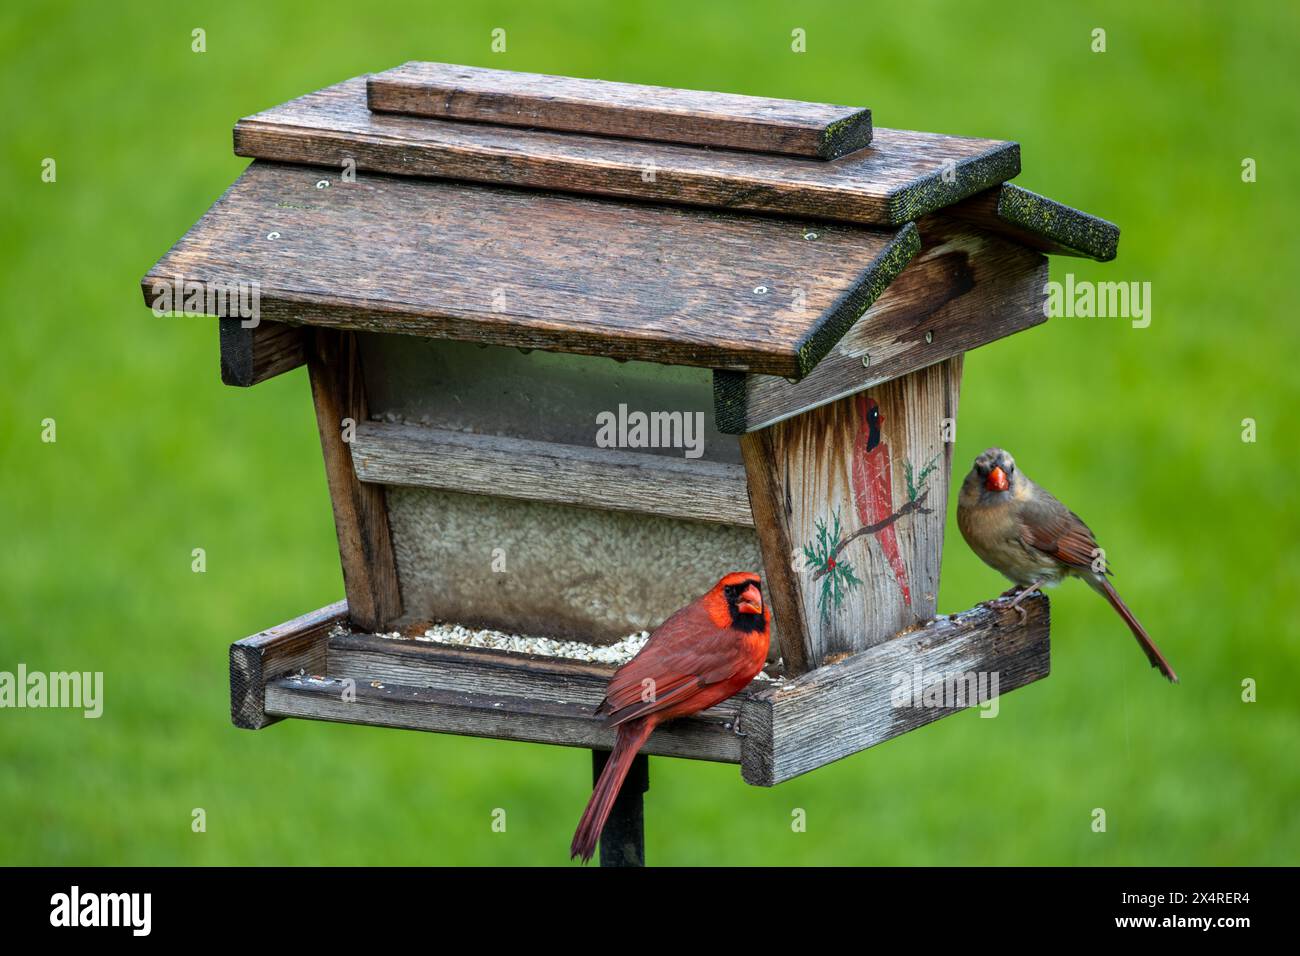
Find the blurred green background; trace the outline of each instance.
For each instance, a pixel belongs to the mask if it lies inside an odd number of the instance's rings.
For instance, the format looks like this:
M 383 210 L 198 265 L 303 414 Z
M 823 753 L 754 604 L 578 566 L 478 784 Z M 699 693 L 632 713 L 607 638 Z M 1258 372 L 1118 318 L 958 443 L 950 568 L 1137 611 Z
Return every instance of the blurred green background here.
M 1118 586 L 1181 674 L 1182 686 L 1165 685 L 1103 602 L 1077 582 L 1053 592 L 1053 676 L 1007 697 L 995 721 L 966 712 L 769 791 L 743 786 L 736 768 L 655 758 L 647 807 L 649 861 L 665 864 L 1296 864 L 1300 845 L 1300 627 L 1297 623 L 1297 320 L 1297 8 L 1271 2 L 1063 5 L 916 1 L 902 5 L 655 2 L 507 4 L 236 2 L 218 4 L 15 2 L 0 11 L 0 72 L 4 89 L 0 425 L 0 670 L 104 670 L 106 711 L 98 721 L 67 711 L 0 710 L 0 864 L 553 864 L 565 861 L 572 827 L 590 790 L 586 751 L 293 721 L 253 734 L 229 726 L 226 657 L 230 641 L 340 598 L 343 584 L 304 370 L 246 391 L 219 384 L 216 321 L 151 317 L 137 281 L 247 164 L 230 152 L 234 119 L 351 76 L 416 58 L 872 106 L 878 125 L 1020 140 L 1026 186 L 1120 223 L 1123 233 L 1117 262 L 1053 259 L 1053 276 L 1152 282 L 1153 324 L 1139 331 L 1120 319 L 1058 319 L 968 357 L 956 456 L 961 466 L 994 442 L 1090 521 L 1116 566 Z M 1005 586 L 967 551 L 950 520 L 941 608 L 959 611 Z M 506 28 L 508 53 L 490 53 L 492 28 Z M 1242 679 L 1258 681 L 1258 703 L 1241 702 Z M 807 53 L 790 52 L 793 28 L 807 30 Z M 57 183 L 40 181 L 43 158 L 57 159 Z M 57 443 L 41 443 L 42 419 L 57 420 Z M 190 571 L 194 547 L 207 549 L 207 573 Z M 1242 158 L 1258 161 L 1258 182 L 1242 182 Z M 1243 418 L 1258 421 L 1258 442 L 1241 441 Z M 792 809 L 807 811 L 807 833 L 791 832 Z M 193 28 L 206 29 L 207 52 L 191 52 Z M 207 832 L 191 832 L 191 810 L 206 810 Z M 1090 51 L 1095 27 L 1107 30 L 1107 52 Z M 1108 812 L 1107 833 L 1090 829 L 1095 807 Z M 508 811 L 507 833 L 490 829 L 496 807 Z

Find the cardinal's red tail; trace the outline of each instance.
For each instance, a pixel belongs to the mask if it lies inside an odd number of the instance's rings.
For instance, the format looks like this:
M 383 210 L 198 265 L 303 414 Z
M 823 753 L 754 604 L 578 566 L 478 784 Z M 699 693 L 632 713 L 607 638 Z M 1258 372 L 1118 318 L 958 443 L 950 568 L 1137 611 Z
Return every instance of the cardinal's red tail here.
M 1094 582 L 1094 586 L 1108 601 L 1129 627 L 1148 658 L 1152 666 L 1158 668 L 1171 683 L 1179 683 L 1177 675 L 1136 618 L 1122 600 L 1107 578 L 1103 574 L 1092 575 L 1090 580 Z
M 575 832 L 571 846 L 571 857 L 580 857 L 585 863 L 591 858 L 620 789 L 637 753 L 653 731 L 654 723 L 648 718 L 630 721 L 619 727 L 617 741 L 593 791 L 592 795 Z

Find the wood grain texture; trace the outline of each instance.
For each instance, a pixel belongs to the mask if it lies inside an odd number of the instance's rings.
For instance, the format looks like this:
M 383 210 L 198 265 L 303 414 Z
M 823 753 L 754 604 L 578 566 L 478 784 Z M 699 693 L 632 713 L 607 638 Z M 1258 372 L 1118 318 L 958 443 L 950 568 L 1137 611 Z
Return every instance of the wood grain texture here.
M 243 729 L 260 729 L 281 719 L 267 713 L 265 707 L 265 685 L 286 674 L 303 671 L 309 674 L 325 674 L 327 635 L 333 627 L 346 621 L 348 612 L 346 600 L 328 606 L 234 643 L 230 646 L 229 661 L 232 724 Z
M 367 78 L 368 107 L 373 111 L 657 141 L 831 159 L 863 147 L 871 141 L 871 113 L 864 108 L 500 70 L 441 63 L 413 61 Z
M 465 433 L 414 425 L 367 422 L 359 424 L 351 452 L 358 479 L 367 483 L 421 487 L 652 514 L 746 527 L 754 523 L 745 495 L 745 471 L 740 465 L 646 454 L 616 449 L 590 448 L 523 439 Z
M 809 623 L 804 613 L 800 586 L 792 567 L 796 550 L 791 537 L 790 518 L 794 507 L 785 494 L 785 473 L 781 467 L 774 432 L 769 429 L 741 435 L 740 445 L 747 476 L 747 491 L 764 565 L 765 594 L 771 607 L 785 673 L 800 674 L 814 667 L 809 652 L 812 642 Z
M 374 682 L 357 682 L 354 687 L 339 680 L 317 681 L 291 677 L 272 682 L 266 689 L 267 710 L 277 717 L 293 717 L 595 749 L 612 749 L 616 734 L 588 706 L 572 703 L 552 703 L 523 697 Z M 734 763 L 740 763 L 741 739 L 723 719 L 704 713 L 656 730 L 642 751 L 647 754 Z M 353 689 L 355 700 L 346 700 L 344 690 Z
M 804 376 L 920 247 L 910 223 L 895 232 L 852 227 L 819 228 L 813 241 L 808 223 L 670 206 L 659 206 L 402 177 L 370 176 L 320 189 L 323 169 L 254 162 L 229 191 L 142 281 L 147 300 L 156 281 L 258 283 L 263 320 L 416 335 L 715 368 L 738 368 L 792 376 Z
M 967 675 L 986 675 L 985 691 L 993 690 L 992 675 L 996 674 L 998 696 L 1047 676 L 1050 672 L 1049 605 L 1047 598 L 1038 594 L 1022 603 L 1027 614 L 1023 622 L 1005 600 L 948 617 L 940 617 L 915 630 L 757 694 L 741 706 L 741 726 L 745 733 L 741 774 L 750 785 L 773 786 L 957 712 L 974 702 L 972 693 L 960 698 L 953 691 L 979 690 L 978 680 L 972 685 Z
M 344 633 L 331 636 L 328 643 L 330 677 L 387 683 L 522 698 L 556 704 L 577 704 L 594 711 L 604 697 L 607 686 L 616 668 L 612 665 L 466 646 L 447 645 L 429 641 L 380 637 L 366 634 Z M 744 700 L 756 693 L 762 685 L 754 685 L 739 694 L 704 713 L 725 723 L 734 721 Z
M 235 154 L 260 159 L 342 168 L 350 160 L 360 171 L 445 178 L 780 214 L 870 225 L 899 225 L 1016 176 L 1020 170 L 1019 145 L 1011 142 L 876 128 L 871 145 L 833 161 L 514 128 L 370 112 L 366 105 L 365 78 L 355 78 L 240 120 L 234 130 Z
M 306 361 L 303 343 L 304 334 L 302 328 L 271 322 L 261 322 L 255 327 L 245 328 L 239 318 L 220 318 L 220 343 L 221 375 L 223 384 L 240 387 L 249 387 L 304 365 Z
M 355 334 L 319 329 L 311 331 L 307 354 L 310 382 L 337 534 L 346 595 L 352 622 L 365 629 L 381 630 L 401 615 L 402 606 L 383 487 L 359 483 L 355 474 L 349 442 L 344 440 L 345 428 L 350 435 L 350 423 L 365 422 L 367 415 L 365 394 Z
M 794 383 L 783 377 L 720 370 L 714 373 L 715 418 L 720 431 L 735 434 L 756 430 L 1044 322 L 1043 293 L 1048 277 L 1048 262 L 1040 253 L 968 225 L 945 218 L 946 211 L 919 222 L 923 250 L 807 377 Z
M 1107 261 L 1116 257 L 1120 230 L 1115 224 L 1009 183 L 1003 183 L 943 210 L 946 216 L 968 222 L 1042 252 Z
M 936 605 L 952 450 L 944 430 L 954 436 L 962 360 L 959 356 L 858 393 L 814 409 L 742 438 L 752 507 L 788 675 L 815 669 L 840 654 L 859 652 L 933 616 Z M 869 406 L 873 403 L 880 416 L 879 444 L 870 447 Z

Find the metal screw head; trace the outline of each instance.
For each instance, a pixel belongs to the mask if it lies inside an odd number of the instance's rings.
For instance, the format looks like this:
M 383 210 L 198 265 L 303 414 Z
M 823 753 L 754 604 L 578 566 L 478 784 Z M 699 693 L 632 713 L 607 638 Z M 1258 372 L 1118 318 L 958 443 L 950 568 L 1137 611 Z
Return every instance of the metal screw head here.
M 866 368 L 870 366 L 870 358 L 869 354 L 863 354 L 861 357 L 861 365 Z
M 322 179 L 315 184 L 318 190 L 327 188 L 330 186 L 330 182 L 328 180 Z
M 927 331 L 925 334 L 925 341 L 928 345 L 933 342 L 934 336 L 932 331 Z
M 275 231 L 268 233 L 266 238 L 269 240 L 275 240 L 280 238 L 280 233 Z
M 803 238 L 810 241 L 815 240 L 819 238 L 818 233 L 814 231 L 808 231 L 803 234 Z
M 766 295 L 769 291 L 768 287 L 760 285 L 761 286 L 756 286 L 753 290 L 754 294 L 759 295 Z

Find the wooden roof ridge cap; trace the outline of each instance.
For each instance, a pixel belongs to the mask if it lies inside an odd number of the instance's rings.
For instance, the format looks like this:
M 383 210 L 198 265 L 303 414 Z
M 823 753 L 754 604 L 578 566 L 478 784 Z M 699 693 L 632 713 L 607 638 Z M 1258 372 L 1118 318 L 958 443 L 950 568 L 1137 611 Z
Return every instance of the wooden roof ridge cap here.
M 822 170 L 839 168 L 847 161 L 859 159 L 858 151 L 826 161 L 810 157 L 632 138 L 572 131 L 453 119 L 383 111 L 370 111 L 372 121 L 411 123 L 430 129 L 456 130 L 469 128 L 494 131 L 502 135 L 532 138 L 539 136 L 555 137 L 557 141 L 586 142 L 616 146 L 645 146 L 682 156 L 723 155 L 784 165 L 792 169 Z M 233 128 L 235 132 L 251 124 L 301 128 L 324 132 L 320 126 L 295 118 L 286 109 L 294 105 L 316 106 L 320 101 L 348 94 L 355 88 L 361 89 L 373 74 L 363 74 L 300 95 L 237 119 Z M 973 157 L 979 159 L 1020 145 L 1015 141 L 903 128 L 876 126 L 873 131 L 892 137 L 920 136 L 931 139 L 989 143 L 989 148 Z M 413 142 L 394 132 L 373 131 L 366 134 L 400 143 Z M 507 152 L 526 152 L 515 147 L 482 144 L 477 148 Z M 862 149 L 881 154 L 888 145 L 874 140 Z M 835 189 L 851 188 L 856 184 L 848 183 Z M 345 128 L 334 132 L 347 133 Z
M 898 225 L 1005 181 L 1020 173 L 1019 144 L 1012 141 L 881 127 L 871 145 L 834 160 L 726 149 L 368 111 L 365 105 L 365 75 L 313 91 L 240 119 L 233 129 L 236 155 L 302 164 L 337 165 L 337 157 L 312 141 L 326 140 L 338 147 L 354 146 L 359 169 L 428 178 L 456 178 L 657 200 L 872 225 Z M 464 164 L 484 155 L 527 165 L 465 173 Z M 638 185 L 645 162 L 653 162 L 673 188 Z M 592 172 L 596 181 L 557 187 L 555 175 L 565 169 Z M 943 143 L 965 144 L 966 154 L 957 148 L 944 159 Z M 925 172 L 904 179 L 909 167 L 922 167 Z M 619 178 L 624 172 L 638 173 L 637 183 Z M 957 172 L 944 181 L 948 168 Z
M 674 87 L 630 81 L 572 77 L 561 74 L 551 74 L 532 71 L 505 70 L 496 68 L 418 60 L 409 60 L 397 66 L 386 70 L 362 74 L 369 84 L 374 80 L 410 67 L 429 66 L 446 66 L 489 73 L 514 74 L 523 77 L 569 80 L 606 85 L 637 91 L 661 91 L 695 93 L 727 99 L 813 106 L 836 109 L 865 110 L 870 111 L 869 107 L 852 106 L 783 97 L 770 97 L 761 95 L 704 90 L 687 87 Z M 564 101 L 590 102 L 580 97 L 558 97 Z M 777 123 L 781 120 L 755 117 L 756 121 Z M 709 115 L 728 115 L 725 110 L 719 109 Z M 679 111 L 679 109 L 670 105 L 663 108 L 667 111 Z M 558 99 L 549 95 L 548 99 Z M 684 106 L 680 111 L 686 111 Z
M 1045 253 L 1088 258 L 1103 262 L 1114 260 L 1117 254 L 1120 228 L 1114 223 L 1009 182 L 1004 182 L 950 206 L 935 210 L 937 214 L 965 221 Z
M 367 105 L 372 111 L 639 139 L 643 141 L 690 144 L 831 160 L 868 146 L 872 138 L 872 113 L 868 107 L 766 96 L 427 61 L 413 60 L 366 77 Z M 664 125 L 679 121 L 685 123 L 665 130 Z

